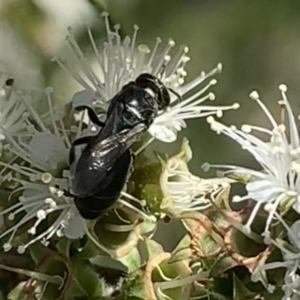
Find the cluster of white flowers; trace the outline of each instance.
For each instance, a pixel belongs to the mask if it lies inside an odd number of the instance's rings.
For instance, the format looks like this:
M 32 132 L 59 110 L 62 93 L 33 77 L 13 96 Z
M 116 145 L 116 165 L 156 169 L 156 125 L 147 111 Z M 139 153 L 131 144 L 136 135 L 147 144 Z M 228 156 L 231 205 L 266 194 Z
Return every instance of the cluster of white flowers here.
M 181 47 L 176 55 L 171 57 L 170 53 L 175 44 L 174 40 L 169 40 L 165 47 L 159 47 L 162 42 L 159 37 L 152 51 L 147 45 L 137 45 L 137 37 L 138 27 L 134 25 L 134 32 L 132 37 L 127 36 L 123 39 L 120 37 L 118 24 L 112 29 L 109 24 L 108 15 L 104 12 L 107 36 L 107 41 L 98 47 L 90 30 L 88 34 L 96 57 L 96 64 L 92 67 L 87 60 L 76 41 L 70 28 L 67 38 L 71 50 L 68 59 L 54 58 L 66 72 L 72 76 L 85 89 L 74 95 L 72 102 L 74 106 L 83 105 L 98 107 L 105 110 L 109 102 L 125 84 L 136 79 L 141 73 L 150 73 L 161 79 L 167 87 L 174 90 L 182 99 L 181 102 L 177 95 L 171 94 L 171 104 L 167 111 L 159 115 L 149 129 L 149 133 L 155 138 L 165 142 L 172 142 L 176 140 L 178 131 L 186 127 L 185 120 L 189 119 L 214 115 L 221 117 L 224 110 L 236 109 L 240 106 L 236 103 L 229 106 L 211 106 L 201 105 L 204 101 L 216 99 L 212 92 L 207 92 L 209 88 L 217 83 L 217 79 L 211 79 L 204 87 L 200 86 L 205 80 L 222 71 L 222 65 L 218 64 L 216 68 L 208 73 L 203 72 L 190 83 L 184 84 L 187 73 L 185 69 L 186 64 L 190 59 L 187 55 L 189 49 L 185 46 Z
M 179 215 L 186 212 L 201 211 L 206 209 L 211 206 L 211 201 L 215 201 L 213 200 L 224 191 L 229 190 L 230 184 L 233 180 L 226 178 L 215 178 L 205 179 L 197 177 L 190 172 L 187 164 L 192 158 L 192 152 L 187 140 L 183 140 L 182 149 L 180 153 L 170 158 L 165 162 L 163 164 L 163 168 L 160 179 L 160 184 L 164 197 L 161 207 L 163 209 Z
M 297 221 L 289 227 L 280 215 L 285 215 L 290 208 L 300 215 L 300 143 L 296 120 L 289 102 L 286 95 L 287 89 L 286 85 L 282 84 L 279 87 L 282 98 L 279 102 L 286 116 L 278 123 L 260 99 L 259 94 L 255 91 L 249 95 L 261 108 L 267 117 L 271 124 L 271 129 L 245 124 L 239 130 L 234 126 L 227 126 L 216 121 L 212 116 L 206 120 L 210 123 L 212 130 L 219 134 L 223 133 L 241 145 L 242 149 L 248 151 L 256 160 L 260 166 L 259 170 L 231 165 L 216 165 L 204 164 L 204 169 L 208 170 L 211 167 L 225 170 L 221 174 L 228 175 L 232 174 L 241 175 L 245 175 L 251 178 L 246 185 L 247 194 L 242 197 L 236 195 L 232 200 L 238 202 L 248 200 L 252 200 L 255 204 L 249 217 L 244 227 L 245 232 L 251 233 L 251 225 L 262 208 L 268 215 L 262 235 L 266 244 L 274 244 L 282 251 L 283 257 L 283 262 L 271 263 L 258 267 L 253 277 L 256 281 L 260 270 L 267 270 L 275 268 L 283 267 L 287 268 L 284 287 L 285 295 L 283 299 L 289 300 L 294 299 L 299 299 L 300 294 L 299 261 L 299 252 L 300 248 L 299 239 L 299 221 Z M 275 241 L 276 237 L 272 236 L 272 226 L 278 224 L 278 221 L 283 224 L 288 233 L 288 240 L 295 249 L 297 253 L 293 253 Z M 255 132 L 265 134 L 266 141 L 258 137 Z
M 215 99 L 215 95 L 207 90 L 218 82 L 211 77 L 220 72 L 222 68 L 221 64 L 207 74 L 203 72 L 190 83 L 185 84 L 188 47 L 183 46 L 173 55 L 175 43 L 172 39 L 161 48 L 162 41 L 158 38 L 152 50 L 147 46 L 137 44 L 138 27 L 134 25 L 134 31 L 132 37 L 127 36 L 123 39 L 120 35 L 118 24 L 113 29 L 109 24 L 108 15 L 104 13 L 107 41 L 98 46 L 90 30 L 88 32 L 96 63 L 92 66 L 77 43 L 70 28 L 67 41 L 71 51 L 68 59 L 54 58 L 56 62 L 82 86 L 83 90 L 77 91 L 71 101 L 73 108 L 84 105 L 94 108 L 100 118 L 104 118 L 111 99 L 118 93 L 125 84 L 136 79 L 141 73 L 149 73 L 159 78 L 171 92 L 171 105 L 164 111 L 160 112 L 148 130 L 151 137 L 135 154 L 139 153 L 155 139 L 169 143 L 175 141 L 179 131 L 187 126 L 186 120 L 205 116 L 213 131 L 224 134 L 240 144 L 241 148 L 251 153 L 261 167 L 257 170 L 240 166 L 204 163 L 203 169 L 207 171 L 211 167 L 222 169 L 222 175 L 245 175 L 251 178 L 246 184 L 247 193 L 244 197 L 234 196 L 233 201 L 238 202 L 252 200 L 253 208 L 243 228 L 245 233 L 250 234 L 257 215 L 263 210 L 267 217 L 262 235 L 266 244 L 275 246 L 281 250 L 283 258 L 281 262 L 268 263 L 257 266 L 252 277 L 253 281 L 261 280 L 271 292 L 273 287 L 265 282 L 261 273 L 271 269 L 282 267 L 286 268 L 284 289 L 284 300 L 295 300 L 300 298 L 300 252 L 299 219 L 289 226 L 282 216 L 290 209 L 300 215 L 300 142 L 296 119 L 286 95 L 287 87 L 283 84 L 279 86 L 282 98 L 280 104 L 285 113 L 286 121 L 277 122 L 255 91 L 249 95 L 261 108 L 270 122 L 271 129 L 245 124 L 239 129 L 234 126 L 226 126 L 213 117 L 221 118 L 223 111 L 239 108 L 238 103 L 228 106 L 207 106 L 202 104 L 206 101 Z M 52 89 L 47 87 L 42 94 L 48 103 L 48 113 L 42 117 L 36 112 L 35 104 L 28 96 L 17 91 L 11 79 L 0 73 L 0 153 L 4 153 L 12 160 L 8 162 L 0 161 L 0 183 L 11 182 L 18 186 L 10 196 L 9 201 L 16 192 L 21 194 L 15 204 L 8 203 L 0 212 L 1 217 L 6 217 L 5 225 L 14 223 L 0 233 L 0 240 L 4 250 L 8 251 L 16 245 L 19 253 L 24 253 L 29 246 L 38 241 L 47 246 L 53 236 L 77 239 L 86 234 L 103 250 L 110 252 L 97 242 L 89 232 L 86 220 L 82 218 L 74 203 L 74 199 L 68 191 L 72 191 L 69 161 L 69 154 L 73 140 L 97 130 L 92 124 L 86 113 L 75 114 L 72 110 L 73 126 L 66 127 L 60 110 L 53 107 L 51 97 Z M 192 156 L 191 150 L 185 140 L 180 153 L 164 162 L 160 182 L 164 198 L 160 207 L 162 211 L 178 215 L 188 212 L 206 210 L 219 193 L 228 190 L 233 180 L 229 178 L 202 179 L 191 174 L 187 164 Z M 154 217 L 148 215 L 130 202 L 138 202 L 142 207 L 146 202 L 136 198 L 123 190 L 118 203 L 138 213 L 145 219 L 152 221 Z M 273 229 L 279 222 L 286 231 L 286 241 L 280 243 L 273 234 Z M 32 237 L 26 243 L 17 239 L 19 230 L 25 229 Z M 201 83 L 210 80 L 201 89 Z M 265 134 L 266 139 L 259 138 Z
M 9 251 L 12 247 L 12 242 L 19 228 L 30 220 L 36 219 L 35 223 L 28 229 L 28 233 L 35 237 L 26 244 L 18 246 L 18 252 L 23 253 L 28 246 L 39 240 L 46 245 L 49 243 L 49 239 L 55 234 L 59 236 L 65 235 L 70 238 L 77 238 L 83 235 L 84 229 L 84 224 L 73 204 L 73 200 L 64 196 L 64 190 L 69 190 L 68 167 L 68 155 L 71 145 L 68 135 L 61 119 L 53 113 L 53 109 L 51 99 L 51 89 L 46 89 L 44 93 L 49 103 L 49 111 L 53 122 L 53 126 L 52 130 L 48 129 L 42 119 L 28 101 L 25 96 L 19 93 L 18 98 L 24 106 L 28 114 L 36 125 L 27 120 L 27 131 L 21 133 L 15 138 L 5 131 L 6 137 L 9 141 L 7 145 L 6 149 L 28 164 L 28 166 L 23 163 L 7 164 L 2 162 L 1 165 L 10 170 L 9 174 L 6 176 L 6 180 L 20 183 L 21 187 L 16 192 L 23 191 L 17 203 L 8 207 L 1 212 L 1 215 L 8 215 L 8 219 L 13 221 L 23 213 L 25 214 L 16 224 L 5 231 L 0 236 L 1 239 L 10 233 L 10 239 L 3 244 L 4 251 Z M 54 212 L 61 212 L 56 219 L 45 231 L 37 235 L 37 227 L 45 220 L 47 216 Z M 72 225 L 76 225 L 76 230 Z M 78 130 L 77 134 L 81 134 Z
M 300 214 L 300 179 L 298 175 L 300 171 L 300 142 L 296 122 L 289 103 L 286 96 L 286 85 L 280 85 L 279 88 L 283 98 L 282 103 L 286 110 L 288 121 L 289 138 L 284 124 L 276 122 L 271 114 L 259 98 L 257 91 L 251 93 L 250 97 L 258 103 L 270 121 L 272 128 L 271 130 L 264 128 L 247 124 L 242 126 L 240 130 L 233 126 L 227 126 L 216 121 L 211 117 L 208 118 L 211 128 L 219 134 L 223 133 L 240 144 L 243 149 L 251 153 L 260 165 L 262 170 L 254 170 L 238 166 L 228 165 L 212 165 L 213 167 L 226 169 L 225 174 L 242 174 L 251 176 L 251 181 L 246 185 L 247 195 L 243 197 L 236 196 L 233 200 L 238 202 L 251 199 L 256 202 L 255 206 L 249 219 L 245 226 L 245 230 L 251 232 L 251 225 L 260 208 L 263 207 L 269 214 L 263 235 L 267 244 L 270 237 L 270 227 L 276 211 L 281 204 L 286 201 L 292 202 L 294 210 Z M 268 138 L 266 142 L 251 133 L 257 131 L 265 134 Z M 205 163 L 205 169 L 211 166 Z
M 288 248 L 282 242 L 278 242 L 275 240 L 271 240 L 272 243 L 281 250 L 283 261 L 279 261 L 273 262 L 258 266 L 254 271 L 252 275 L 252 281 L 261 281 L 265 286 L 271 293 L 274 291 L 274 286 L 269 284 L 265 281 L 265 277 L 264 272 L 268 270 L 280 268 L 285 268 L 286 270 L 284 278 L 284 285 L 281 287 L 284 292 L 284 296 L 281 300 L 295 300 L 299 299 L 300 295 L 300 274 L 299 276 L 300 267 L 300 220 L 296 221 L 293 225 L 289 227 L 283 219 L 276 213 L 277 216 L 287 231 L 288 241 L 292 244 Z
M 86 234 L 93 238 L 88 232 L 87 222 L 80 215 L 71 196 L 64 191 L 72 191 L 68 158 L 73 140 L 85 135 L 84 123 L 88 124 L 87 131 L 96 130 L 83 113 L 78 120 L 75 114 L 76 126 L 66 128 L 62 118 L 62 110 L 53 107 L 51 97 L 52 89 L 48 88 L 42 93 L 48 104 L 48 113 L 44 116 L 40 117 L 29 97 L 17 91 L 15 87 L 6 86 L 6 77 L 0 77 L 1 91 L 0 89 L 1 102 L 0 125 L 0 139 L 7 141 L 4 148 L 17 162 L 1 163 L 3 175 L 0 182 L 7 181 L 13 182 L 21 186 L 12 193 L 22 192 L 16 204 L 9 204 L 1 211 L 0 216 L 4 216 L 14 224 L 5 229 L 0 236 L 5 251 L 9 251 L 14 245 L 18 245 L 18 253 L 23 253 L 29 246 L 38 241 L 48 245 L 51 238 L 55 235 L 59 237 L 64 236 L 76 240 Z M 211 79 L 203 88 L 199 87 L 206 79 L 221 71 L 221 65 L 205 75 L 204 71 L 194 81 L 184 85 L 184 79 L 186 75 L 185 66 L 190 59 L 187 55 L 188 48 L 183 46 L 173 58 L 169 54 L 175 43 L 171 39 L 163 49 L 159 50 L 160 39 L 158 39 L 152 52 L 146 45 L 136 45 L 137 29 L 135 25 L 133 36 L 122 39 L 118 31 L 120 27 L 116 26 L 113 31 L 110 27 L 107 14 L 103 14 L 107 32 L 107 41 L 98 48 L 90 30 L 88 32 L 98 65 L 98 72 L 94 71 L 80 49 L 70 29 L 67 40 L 72 50 L 68 60 L 54 59 L 83 86 L 84 90 L 74 94 L 72 101 L 73 107 L 80 105 L 87 105 L 105 112 L 111 99 L 124 85 L 144 72 L 150 73 L 160 78 L 165 85 L 173 91 L 171 104 L 167 111 L 160 113 L 148 131 L 152 136 L 151 142 L 155 138 L 165 142 L 175 141 L 179 130 L 186 126 L 185 119 L 214 115 L 221 117 L 223 111 L 238 108 L 237 104 L 222 107 L 200 105 L 207 100 L 214 100 L 215 95 L 207 90 L 218 81 Z M 206 183 L 201 182 L 198 186 L 197 195 L 193 193 L 181 204 L 178 197 L 173 199 L 179 212 L 200 209 L 207 189 Z M 139 213 L 144 218 L 153 221 L 153 217 L 147 215 L 130 202 L 134 201 L 143 206 L 144 202 L 123 191 L 118 203 Z M 33 236 L 27 243 L 13 240 L 21 228 L 26 228 L 29 234 Z M 175 94 L 179 95 L 184 100 L 180 101 Z M 42 227 L 42 223 L 50 225 Z M 150 144 L 146 143 L 141 149 Z M 198 191 L 204 187 L 205 191 Z M 43 232 L 40 228 L 47 228 Z M 46 218 L 51 214 L 52 218 Z

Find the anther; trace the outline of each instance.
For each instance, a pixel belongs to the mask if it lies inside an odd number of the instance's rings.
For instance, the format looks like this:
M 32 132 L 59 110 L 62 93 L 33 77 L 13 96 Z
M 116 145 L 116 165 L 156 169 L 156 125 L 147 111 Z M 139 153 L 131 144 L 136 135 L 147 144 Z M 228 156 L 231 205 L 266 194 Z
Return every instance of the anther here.
M 212 79 L 209 84 L 212 85 L 216 85 L 217 84 L 217 80 L 216 79 Z
M 240 104 L 238 103 L 234 103 L 232 106 L 233 109 L 235 110 L 240 108 Z
M 223 115 L 223 111 L 221 110 L 217 110 L 216 112 L 216 116 L 219 118 L 221 118 Z
M 208 172 L 210 170 L 211 166 L 207 161 L 206 163 L 202 164 L 201 168 L 204 172 Z
M 151 52 L 148 46 L 144 44 L 142 44 L 138 46 L 138 51 L 142 52 L 143 53 L 147 54 Z
M 284 84 L 280 84 L 279 86 L 279 90 L 281 90 L 283 92 L 287 92 L 287 86 Z
M 12 245 L 9 243 L 4 243 L 3 246 L 3 250 L 6 252 L 10 251 L 12 249 Z
M 8 217 L 9 220 L 12 221 L 14 220 L 15 216 L 15 214 L 14 213 L 10 213 Z
M 234 197 L 233 195 L 232 202 L 238 202 L 242 199 L 241 198 L 239 195 L 235 195 Z
M 210 92 L 208 95 L 208 99 L 212 101 L 214 101 L 216 98 L 214 93 Z
M 47 184 L 51 182 L 52 178 L 52 175 L 51 174 L 46 172 L 47 173 L 44 173 L 41 175 L 41 179 L 43 183 Z
M 101 16 L 105 18 L 109 17 L 109 13 L 107 12 L 102 12 Z
M 246 124 L 245 124 L 241 126 L 241 130 L 246 133 L 250 133 L 252 130 L 251 126 Z
M 46 217 L 46 212 L 43 210 L 38 210 L 37 213 L 37 217 L 40 219 L 45 219 Z
M 176 46 L 175 45 L 175 41 L 171 39 L 168 41 L 168 44 L 172 47 Z
M 35 235 L 36 233 L 36 228 L 35 227 L 31 227 L 27 232 L 32 235 Z
M 249 97 L 255 100 L 258 100 L 259 99 L 259 95 L 257 91 L 252 91 L 249 96 L 251 96 Z
M 26 250 L 26 246 L 22 246 L 22 245 L 18 247 L 17 252 L 20 254 L 24 254 Z
M 214 118 L 212 116 L 208 116 L 210 117 L 207 117 L 206 121 L 211 124 L 215 122 Z

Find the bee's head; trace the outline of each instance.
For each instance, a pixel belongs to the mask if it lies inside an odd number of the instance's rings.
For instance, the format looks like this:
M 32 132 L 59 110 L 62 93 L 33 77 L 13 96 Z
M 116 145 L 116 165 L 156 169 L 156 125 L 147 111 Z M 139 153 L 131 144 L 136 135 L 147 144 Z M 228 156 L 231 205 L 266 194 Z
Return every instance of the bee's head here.
M 154 95 L 158 102 L 158 106 L 159 110 L 165 110 L 170 104 L 170 95 L 168 89 L 158 78 L 151 74 L 146 73 L 142 73 L 144 74 L 139 75 L 136 80 L 136 84 L 146 90 L 149 90 L 149 93 Z

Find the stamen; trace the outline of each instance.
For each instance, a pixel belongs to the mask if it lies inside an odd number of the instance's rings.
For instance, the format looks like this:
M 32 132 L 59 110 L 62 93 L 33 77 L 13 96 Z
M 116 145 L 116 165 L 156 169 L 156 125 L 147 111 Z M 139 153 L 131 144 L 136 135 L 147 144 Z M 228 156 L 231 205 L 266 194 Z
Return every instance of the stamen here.
M 100 83 L 99 79 L 98 78 L 88 64 L 84 55 L 76 41 L 73 34 L 72 29 L 71 27 L 68 27 L 69 34 L 66 38 L 66 39 L 77 58 L 80 65 L 83 71 L 86 76 L 95 87 Z
M 134 59 L 134 51 L 136 43 L 137 31 L 138 33 L 139 27 L 136 25 L 134 25 L 134 31 L 131 43 L 131 56 L 130 58 L 132 62 Z
M 54 56 L 51 60 L 52 62 L 56 62 L 67 75 L 71 75 L 74 79 L 76 81 L 86 89 L 86 90 L 93 91 L 93 89 L 78 73 L 70 68 L 70 66 L 61 59 L 56 56 Z
M 40 127 L 42 131 L 49 133 L 51 132 L 45 127 L 45 126 L 43 122 L 37 113 L 34 109 L 29 103 L 25 96 L 19 91 L 17 92 L 16 92 L 19 97 L 19 98 L 23 103 L 28 111 L 35 120 Z
M 122 199 L 118 199 L 118 202 L 132 210 L 136 212 L 140 215 L 146 220 L 150 221 L 151 222 L 155 222 L 156 220 L 157 219 L 153 216 L 149 216 L 147 215 L 142 211 L 140 210 L 136 207 L 126 201 Z
M 49 173 L 44 173 L 41 175 L 41 179 L 43 183 L 48 184 L 52 181 L 52 175 Z
M 271 123 L 274 128 L 278 127 L 277 126 L 277 124 L 273 117 L 267 108 L 259 98 L 259 95 L 257 91 L 254 91 L 250 93 L 250 98 L 251 98 L 257 102 L 260 106 L 267 117 Z
M 110 250 L 101 244 L 96 239 L 89 230 L 88 226 L 87 228 L 87 224 L 85 221 L 84 224 L 85 232 L 88 238 L 100 249 L 111 256 L 112 257 L 114 257 L 114 253 Z
M 283 84 L 282 83 L 279 87 L 279 88 L 281 91 L 284 102 L 285 103 L 287 112 L 289 125 L 290 135 L 291 142 L 292 146 L 296 148 L 299 147 L 300 142 L 299 141 L 299 134 L 298 130 L 292 110 L 290 105 L 287 99 L 286 94 L 287 90 L 287 86 Z
M 209 72 L 210 73 L 205 74 L 203 71 L 201 75 L 197 77 L 191 82 L 182 87 L 180 87 L 179 92 L 182 95 L 184 95 L 198 86 L 200 86 L 206 79 L 215 75 L 216 74 L 220 73 L 222 70 L 222 64 L 218 64 L 216 68 Z
M 152 51 L 151 55 L 147 64 L 147 67 L 150 68 L 153 62 L 155 55 L 156 57 L 158 47 L 161 42 L 162 42 L 161 38 L 157 37 L 155 46 L 153 50 Z
M 164 62 L 164 59 L 171 49 L 172 48 L 175 46 L 175 42 L 173 40 L 169 40 L 169 41 L 165 48 L 161 53 L 160 56 L 163 58 L 159 60 L 153 70 L 153 74 L 156 76 L 158 75 L 162 66 Z

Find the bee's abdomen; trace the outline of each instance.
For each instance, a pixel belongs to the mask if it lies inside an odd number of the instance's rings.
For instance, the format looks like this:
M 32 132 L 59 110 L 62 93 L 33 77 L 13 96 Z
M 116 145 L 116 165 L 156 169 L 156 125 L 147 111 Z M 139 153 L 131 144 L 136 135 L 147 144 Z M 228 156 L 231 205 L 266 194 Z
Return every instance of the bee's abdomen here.
M 113 206 L 115 202 L 118 198 L 114 197 L 107 198 L 95 196 L 89 196 L 91 197 L 81 198 L 76 197 L 74 200 L 77 208 L 80 214 L 84 219 L 91 220 L 97 219 L 100 216 L 104 214 L 107 210 Z

